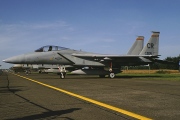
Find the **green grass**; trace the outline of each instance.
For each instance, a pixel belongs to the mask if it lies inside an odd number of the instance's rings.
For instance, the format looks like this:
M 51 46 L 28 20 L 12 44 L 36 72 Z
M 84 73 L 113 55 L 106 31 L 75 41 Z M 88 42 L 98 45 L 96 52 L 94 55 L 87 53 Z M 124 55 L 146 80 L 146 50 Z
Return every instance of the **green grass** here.
M 163 80 L 176 81 L 180 81 L 180 74 L 163 74 L 165 73 L 161 74 L 160 73 L 146 74 L 133 74 L 125 73 L 122 73 L 115 75 L 120 78 L 131 78 L 136 79 L 151 80 Z

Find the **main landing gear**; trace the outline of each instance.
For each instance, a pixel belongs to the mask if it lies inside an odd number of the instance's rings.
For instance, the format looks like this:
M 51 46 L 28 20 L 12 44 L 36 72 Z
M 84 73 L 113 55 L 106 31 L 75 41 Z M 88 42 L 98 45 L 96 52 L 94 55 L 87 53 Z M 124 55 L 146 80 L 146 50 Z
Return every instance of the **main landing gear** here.
M 110 72 L 109 75 L 110 78 L 114 78 L 115 76 L 114 70 L 113 70 L 112 66 L 112 62 L 110 62 L 110 66 L 109 71 Z
M 110 72 L 109 76 L 110 78 L 114 78 L 115 77 L 115 73 L 111 72 Z
M 66 71 L 65 66 L 61 65 L 63 66 L 60 66 L 58 67 L 60 72 L 60 78 L 63 79 L 64 79 L 66 75 Z
M 115 73 L 114 72 L 110 72 L 108 75 L 108 77 L 113 79 L 115 77 Z M 106 75 L 99 75 L 100 78 L 105 78 Z

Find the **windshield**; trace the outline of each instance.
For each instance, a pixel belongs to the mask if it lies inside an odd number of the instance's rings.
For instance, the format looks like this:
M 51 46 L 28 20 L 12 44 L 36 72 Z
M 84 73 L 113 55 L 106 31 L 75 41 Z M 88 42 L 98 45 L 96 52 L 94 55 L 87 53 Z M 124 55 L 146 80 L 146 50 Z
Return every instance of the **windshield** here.
M 42 52 L 53 51 L 57 51 L 61 50 L 68 49 L 68 48 L 57 46 L 47 45 L 49 46 L 44 46 L 34 51 L 37 52 Z

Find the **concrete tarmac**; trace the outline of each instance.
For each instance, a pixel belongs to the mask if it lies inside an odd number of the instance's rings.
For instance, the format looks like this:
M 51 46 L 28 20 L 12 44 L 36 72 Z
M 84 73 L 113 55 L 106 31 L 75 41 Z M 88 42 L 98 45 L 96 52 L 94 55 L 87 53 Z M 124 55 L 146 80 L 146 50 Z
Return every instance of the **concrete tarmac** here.
M 23 72 L 18 74 L 32 80 L 40 82 L 53 87 L 62 89 L 99 102 L 130 112 L 130 114 L 122 113 L 84 100 L 50 88 L 15 75 L 13 74 L 4 72 L 4 73 L 0 75 L 0 118 L 4 120 L 9 120 L 38 119 L 50 119 L 73 120 L 100 120 L 98 119 L 109 120 L 111 119 L 116 120 L 131 120 L 138 119 L 133 116 L 133 114 L 141 116 L 145 118 L 160 120 L 165 119 L 171 120 L 180 119 L 180 81 L 156 80 L 151 80 L 151 78 L 148 80 L 139 79 L 135 78 L 117 78 L 113 79 L 105 78 L 99 78 L 96 76 L 74 76 L 70 75 L 65 78 L 67 79 L 60 79 L 58 75 L 52 74 L 29 74 L 27 77 Z

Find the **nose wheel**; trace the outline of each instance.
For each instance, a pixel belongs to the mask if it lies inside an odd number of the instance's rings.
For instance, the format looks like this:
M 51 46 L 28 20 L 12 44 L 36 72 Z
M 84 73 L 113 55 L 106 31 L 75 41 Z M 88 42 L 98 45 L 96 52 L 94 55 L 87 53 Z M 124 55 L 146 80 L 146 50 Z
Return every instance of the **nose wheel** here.
M 67 73 L 63 72 L 60 74 L 60 78 L 63 79 L 65 78 L 66 74 Z
M 60 74 L 60 78 L 63 79 L 64 79 L 66 75 L 66 71 L 65 66 L 59 66 L 58 69 L 59 67 Z

